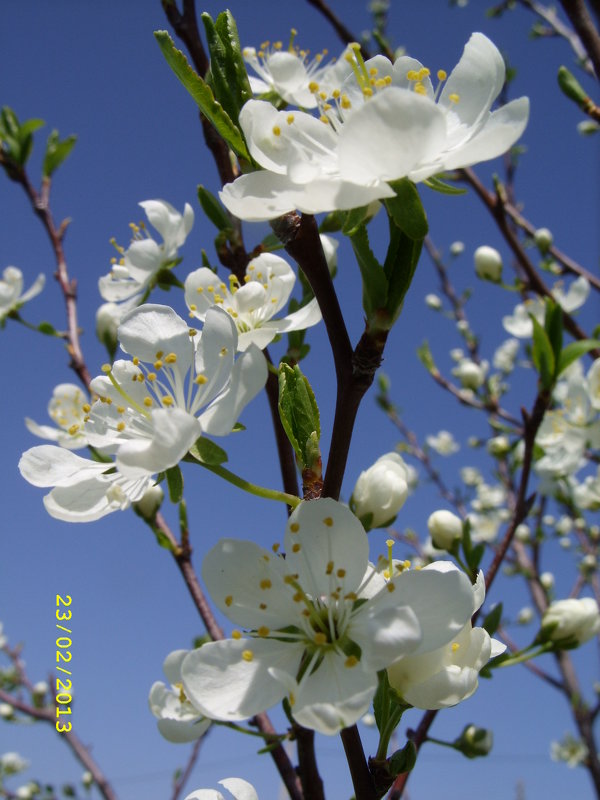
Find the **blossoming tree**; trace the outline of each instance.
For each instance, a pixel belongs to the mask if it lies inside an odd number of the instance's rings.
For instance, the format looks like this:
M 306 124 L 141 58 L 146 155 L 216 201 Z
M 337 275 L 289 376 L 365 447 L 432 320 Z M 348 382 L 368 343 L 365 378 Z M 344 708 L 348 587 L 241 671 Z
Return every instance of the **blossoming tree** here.
M 47 386 L 51 425 L 26 417 L 28 433 L 45 441 L 24 449 L 18 470 L 51 519 L 92 525 L 126 515 L 126 536 L 135 523 L 149 530 L 179 573 L 178 590 L 189 595 L 204 629 L 162 653 L 164 677 L 149 686 L 149 707 L 165 740 L 193 746 L 185 768 L 174 779 L 172 797 L 181 797 L 206 740 L 221 739 L 229 756 L 221 787 L 237 800 L 259 797 L 236 764 L 235 737 L 259 737 L 262 762 L 270 756 L 275 769 L 270 790 L 300 800 L 342 796 L 321 768 L 321 737 L 340 737 L 356 799 L 401 798 L 424 744 L 437 743 L 472 759 L 490 753 L 492 723 L 466 724 L 448 742 L 435 735 L 438 713 L 472 698 L 483 676 L 490 694 L 507 668 L 524 669 L 568 702 L 574 730 L 552 746 L 553 758 L 586 769 L 594 795 L 600 798 L 600 767 L 594 730 L 600 703 L 589 698 L 570 653 L 600 633 L 597 551 L 600 531 L 591 514 L 600 507 L 600 345 L 598 326 L 587 310 L 600 287 L 598 276 L 556 247 L 550 229 L 533 226 L 521 209 L 514 180 L 531 109 L 528 97 L 511 98 L 513 71 L 494 42 L 480 31 L 469 35 L 454 70 L 432 70 L 412 55 L 412 45 L 394 50 L 387 3 L 371 3 L 372 33 L 360 42 L 325 3 L 312 3 L 340 37 L 338 58 L 299 49 L 295 40 L 242 47 L 232 12 L 198 15 L 193 1 L 162 0 L 168 30 L 154 32 L 173 85 L 196 111 L 220 183 L 197 188 L 198 205 L 151 199 L 140 203 L 148 222 L 133 223 L 128 247 L 116 243 L 108 274 L 97 273 L 96 334 L 105 352 L 96 365 L 85 353 L 74 274 L 68 265 L 67 226 L 53 217 L 54 177 L 72 151 L 76 138 L 50 134 L 37 180 L 31 151 L 42 121 L 21 118 L 7 105 L 0 114 L 0 167 L 41 220 L 56 262 L 55 276 L 66 307 L 66 322 L 30 322 L 45 274 L 27 282 L 20 267 L 6 266 L 0 280 L 0 324 L 19 324 L 64 344 L 74 381 Z M 1 631 L 0 716 L 9 731 L 25 721 L 50 722 L 85 770 L 83 788 L 110 800 L 118 796 L 71 712 L 77 682 L 67 665 L 76 649 L 71 595 L 56 594 L 56 672 L 49 681 L 31 681 L 18 646 Z M 395 336 L 415 299 L 414 285 L 429 260 L 441 288 L 434 295 L 429 277 L 425 313 L 440 316 L 417 349 L 424 372 L 467 413 L 473 457 L 450 482 L 440 460 L 459 451 L 451 404 L 420 428 L 399 411 L 405 390 L 379 368 L 406 357 L 406 337 Z M 511 336 L 488 354 L 469 317 L 474 303 L 449 264 L 465 257 L 462 241 L 440 251 L 427 206 L 451 213 L 467 189 L 497 227 L 494 243 L 473 245 L 474 279 L 482 296 L 508 296 L 510 308 L 493 320 Z M 548 7 L 527 2 L 537 34 L 559 37 L 576 52 L 583 82 L 600 75 L 600 34 L 583 5 L 564 0 L 564 18 Z M 600 113 L 571 70 L 560 67 L 555 96 L 576 109 L 583 132 L 594 133 Z M 56 797 L 59 791 L 34 781 L 12 788 L 26 762 L 13 750 L 0 759 L 0 797 Z M 353 489 L 347 484 L 368 401 L 368 422 L 400 437 L 371 463 L 360 455 Z M 180 267 L 200 215 L 216 230 L 215 253 L 202 247 L 196 268 Z M 243 524 L 208 534 L 199 497 L 206 506 L 234 505 Z M 334 389 L 320 394 L 311 375 L 327 357 Z M 420 537 L 403 519 L 404 509 L 421 498 Z M 547 567 L 556 540 L 570 588 Z M 529 598 L 527 607 L 514 609 L 510 594 L 516 580 Z M 188 800 L 223 799 L 221 790 L 197 787 Z M 444 324 L 454 328 L 461 344 L 446 354 Z M 263 394 L 270 412 L 243 423 Z M 472 168 L 489 161 L 496 171 L 489 181 Z M 514 4 L 500 3 L 491 16 L 507 15 Z M 346 285 L 357 289 L 350 303 L 341 302 Z

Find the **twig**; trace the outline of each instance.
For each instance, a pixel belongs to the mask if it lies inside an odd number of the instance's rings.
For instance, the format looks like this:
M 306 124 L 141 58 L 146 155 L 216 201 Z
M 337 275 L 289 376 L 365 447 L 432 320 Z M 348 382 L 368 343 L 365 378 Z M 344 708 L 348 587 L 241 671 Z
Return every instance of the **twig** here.
M 333 27 L 341 41 L 345 44 L 349 44 L 358 41 L 356 37 L 352 33 L 333 12 L 323 0 L 307 0 L 308 4 L 311 5 L 321 13 Z M 361 47 L 362 54 L 365 59 L 371 58 L 369 52 L 363 47 Z M 393 59 L 393 55 L 385 53 Z
M 172 800 L 176 800 L 180 797 L 200 754 L 200 750 L 204 741 L 204 737 L 200 737 L 195 742 L 185 767 L 178 779 L 174 783 Z
M 578 35 L 593 64 L 596 76 L 600 81 L 600 37 L 594 25 L 594 23 L 583 0 L 561 0 L 561 4 L 570 21 Z
M 564 38 L 568 42 L 582 66 L 588 73 L 593 74 L 593 69 L 587 53 L 580 40 L 573 30 L 563 23 L 558 16 L 554 7 L 547 7 L 543 5 L 535 0 L 519 0 L 520 4 L 524 7 L 529 9 L 547 23 L 554 35 Z

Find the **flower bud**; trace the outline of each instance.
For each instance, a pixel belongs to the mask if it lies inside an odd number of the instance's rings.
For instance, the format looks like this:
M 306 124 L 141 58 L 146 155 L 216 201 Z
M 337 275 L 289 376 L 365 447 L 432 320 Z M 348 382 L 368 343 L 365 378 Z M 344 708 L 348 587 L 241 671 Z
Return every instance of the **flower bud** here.
M 510 441 L 507 436 L 499 435 L 488 440 L 486 447 L 488 453 L 495 457 L 500 458 L 506 455 L 510 450 Z
M 14 714 L 14 710 L 11 704 L 5 703 L 0 703 L 0 718 L 6 720 L 13 718 Z
M 140 500 L 134 504 L 135 511 L 146 521 L 153 521 L 162 503 L 164 497 L 164 493 L 160 485 L 155 485 L 146 491 Z
M 434 310 L 440 310 L 442 307 L 442 302 L 439 296 L 435 294 L 431 293 L 425 296 L 425 302 L 428 307 Z
M 573 640 L 579 645 L 593 638 L 600 630 L 600 613 L 596 600 L 589 597 L 577 599 L 573 598 L 555 601 L 549 605 L 542 619 L 541 635 L 543 639 L 559 642 L 569 640 Z
M 553 241 L 553 236 L 551 232 L 548 228 L 539 228 L 534 233 L 534 241 L 541 254 L 544 255 L 552 245 Z
M 382 456 L 368 469 L 361 473 L 354 488 L 350 502 L 350 506 L 356 515 L 367 529 L 389 525 L 393 520 L 404 503 L 408 494 L 408 474 L 406 465 L 400 455 L 393 451 Z
M 540 583 L 544 589 L 548 591 L 552 589 L 554 586 L 555 581 L 554 576 L 551 572 L 545 572 L 540 575 L 539 579 Z
M 453 743 L 454 748 L 459 751 L 468 758 L 473 758 L 488 755 L 492 748 L 493 744 L 493 735 L 491 730 L 477 727 L 471 724 L 465 727 L 462 733 Z
M 501 279 L 503 265 L 500 253 L 494 248 L 485 245 L 477 248 L 474 254 L 475 272 L 480 279 L 498 283 Z
M 108 302 L 101 305 L 96 312 L 96 333 L 99 340 L 104 345 L 111 356 L 116 352 L 118 341 L 117 331 L 123 311 L 117 303 Z
M 456 257 L 462 254 L 465 248 L 465 244 L 461 241 L 456 241 L 451 244 L 449 249 L 451 256 Z
M 522 625 L 526 625 L 530 623 L 533 619 L 534 615 L 534 610 L 530 607 L 524 607 L 518 612 L 517 619 L 518 624 Z
M 475 390 L 481 386 L 484 382 L 486 372 L 483 366 L 468 359 L 464 359 L 451 371 L 459 380 L 463 388 L 466 388 Z
M 523 522 L 516 527 L 515 532 L 515 537 L 519 542 L 526 543 L 531 541 L 531 531 L 528 525 Z
M 462 538 L 463 532 L 463 527 L 461 519 L 450 511 L 441 509 L 434 512 L 429 516 L 427 523 L 428 529 L 433 543 L 436 548 L 443 550 L 449 550 L 456 541 Z
M 81 777 L 81 781 L 84 787 L 89 790 L 93 784 L 93 774 L 89 771 L 84 771 Z

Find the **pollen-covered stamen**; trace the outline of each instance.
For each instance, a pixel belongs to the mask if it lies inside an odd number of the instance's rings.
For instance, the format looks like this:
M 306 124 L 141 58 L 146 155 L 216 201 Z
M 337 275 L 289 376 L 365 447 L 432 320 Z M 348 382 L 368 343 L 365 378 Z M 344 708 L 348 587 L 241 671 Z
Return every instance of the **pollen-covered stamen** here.
M 136 410 L 146 418 L 150 416 L 146 409 L 141 406 L 129 395 L 125 391 L 114 377 L 111 366 L 108 364 L 102 365 L 102 370 L 107 376 L 114 387 L 130 406 Z

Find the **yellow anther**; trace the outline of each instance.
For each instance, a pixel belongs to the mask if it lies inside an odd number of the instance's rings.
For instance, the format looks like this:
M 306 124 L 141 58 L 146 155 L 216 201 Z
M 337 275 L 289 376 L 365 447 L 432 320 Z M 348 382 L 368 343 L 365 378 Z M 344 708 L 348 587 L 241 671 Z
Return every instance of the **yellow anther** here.
M 395 591 L 395 584 L 391 582 L 388 582 L 386 585 L 388 591 L 391 592 Z
M 200 294 L 204 292 L 204 288 L 202 287 L 198 287 L 196 291 Z
M 153 404 L 153 402 L 151 398 L 150 397 L 146 397 L 143 402 L 145 407 L 151 407 Z
M 69 427 L 68 432 L 71 435 L 75 435 L 78 431 L 80 426 L 78 424 L 74 424 Z
M 135 356 L 132 360 L 133 365 L 137 366 L 137 364 L 138 366 L 140 361 L 139 357 Z
M 192 312 L 196 311 L 197 310 L 197 306 L 194 304 L 190 304 L 189 306 L 189 310 Z M 193 316 L 193 314 L 189 315 L 192 316 Z
M 242 651 L 242 659 L 247 662 L 251 662 L 253 659 L 253 652 L 250 650 L 246 650 Z
M 300 527 L 298 523 L 295 522 L 290 524 L 290 531 L 293 533 L 297 533 Z
M 295 696 L 293 692 L 290 692 L 288 696 L 288 699 L 291 707 L 293 707 L 294 706 L 296 701 Z
M 460 99 L 459 95 L 455 93 L 453 93 L 449 95 L 448 98 L 452 103 L 458 103 Z
M 332 105 L 328 103 L 325 103 L 323 106 L 323 110 L 326 111 L 330 110 L 332 109 Z
M 204 385 L 207 381 L 208 380 L 205 375 L 199 374 L 194 378 L 194 383 L 197 385 Z
M 301 550 L 301 546 L 299 543 L 295 543 L 292 547 L 292 552 L 296 553 L 300 551 Z
M 302 592 L 298 590 L 293 596 L 294 603 L 295 602 L 299 602 L 303 600 L 304 596 Z
M 337 570 L 336 574 L 338 578 L 344 578 L 346 574 L 346 570 L 342 568 L 341 568 Z
M 273 552 L 277 553 L 279 551 L 280 547 L 280 543 L 274 543 L 272 546 L 272 548 Z
M 447 77 L 447 74 L 445 70 L 441 69 L 437 71 L 437 77 L 439 81 L 445 81 Z
M 230 607 L 232 605 L 233 601 L 233 596 L 231 595 L 229 595 L 225 597 L 225 602 L 226 606 Z
M 346 667 L 350 668 L 354 667 L 358 663 L 358 659 L 356 656 L 352 655 L 346 659 L 345 664 Z
M 239 640 L 242 638 L 242 634 L 239 630 L 235 629 L 236 630 L 233 630 L 231 635 L 233 639 L 238 640 Z
M 362 92 L 365 97 L 370 97 L 373 95 L 373 91 L 371 87 L 363 87 Z
M 385 87 L 387 84 L 385 78 L 380 78 L 376 80 L 375 80 L 374 84 L 376 88 L 380 89 Z
M 268 609 L 267 608 L 267 604 L 261 602 L 259 605 L 259 609 L 264 610 Z
M 191 338 L 192 337 L 196 336 L 198 332 L 197 330 L 193 328 L 189 328 L 188 330 L 188 334 Z
M 163 355 L 164 355 L 164 351 L 160 350 L 158 351 L 157 351 L 155 355 L 156 359 L 162 359 Z
M 125 412 L 126 408 L 123 406 L 117 406 L 117 411 L 119 414 L 123 414 Z
M 383 79 L 385 84 L 386 85 L 388 86 L 392 84 L 392 77 L 389 75 L 388 75 Z
M 321 632 L 317 632 L 316 634 L 315 632 L 314 640 L 315 644 L 319 645 L 323 645 L 327 643 L 327 638 L 325 634 Z
M 228 353 L 228 348 L 226 347 L 222 347 L 220 351 L 220 356 L 226 356 Z
M 281 134 L 281 130 L 279 126 L 275 125 L 274 127 L 273 125 L 272 131 L 275 136 L 280 136 Z
M 418 80 L 418 72 L 414 70 L 409 70 L 406 75 L 406 78 L 410 81 Z
M 452 652 L 456 652 L 459 649 L 460 645 L 458 642 L 454 642 L 451 646 Z
M 326 100 L 328 96 L 326 92 L 320 91 L 318 94 L 319 98 L 324 101 Z
M 152 372 L 150 372 L 149 374 L 148 372 L 147 379 L 148 381 L 153 382 L 155 379 L 156 381 L 156 373 Z
M 423 80 L 423 78 L 427 77 L 430 75 L 430 71 L 427 67 L 423 67 L 419 70 L 418 74 L 418 78 L 419 80 Z
M 162 398 L 162 404 L 167 407 L 171 407 L 174 403 L 174 399 L 167 395 Z
M 341 96 L 341 93 L 339 89 L 335 89 L 332 93 L 332 98 L 337 99 Z
M 316 81 L 312 81 L 308 83 L 308 88 L 311 93 L 317 93 L 319 90 L 319 85 Z
M 288 125 L 291 125 L 294 121 L 295 117 L 293 113 L 291 113 L 286 117 L 286 121 Z
M 89 413 L 90 409 L 91 411 L 91 406 L 87 403 L 82 406 L 82 410 L 86 413 Z
M 176 363 L 177 361 L 177 356 L 175 353 L 171 352 L 164 359 L 166 363 L 171 364 Z
M 106 374 L 109 374 L 111 371 L 111 365 L 109 364 L 103 364 L 101 368 L 102 372 Z
M 323 523 L 328 527 L 332 527 L 334 523 L 332 518 L 331 517 L 327 517 L 323 519 Z
M 270 632 L 270 629 L 266 626 L 262 626 L 258 628 L 257 632 L 259 636 L 264 637 L 268 636 Z
M 334 567 L 334 563 L 333 561 L 329 561 L 326 567 L 326 574 L 328 575 L 332 574 Z
M 282 42 L 280 41 L 278 41 L 273 43 L 273 47 L 275 50 L 279 50 L 282 49 Z
M 378 73 L 378 69 L 375 67 L 373 67 L 369 69 L 369 75 L 373 77 L 377 75 Z
M 347 109 L 351 108 L 351 102 L 347 95 L 343 94 L 345 95 L 342 95 L 340 104 L 343 109 Z
M 140 373 L 132 379 L 139 381 L 137 382 L 143 383 L 145 379 L 143 374 L 141 373 Z
M 262 579 L 259 584 L 261 589 L 265 590 L 270 588 L 272 587 L 272 583 L 270 579 Z
M 301 611 L 302 615 L 306 617 L 310 617 L 310 613 L 309 609 L 305 608 Z
M 344 596 L 344 599 L 354 601 L 358 599 L 358 595 L 354 592 L 350 592 Z
M 427 91 L 425 87 L 422 83 L 416 83 L 414 87 L 414 92 L 421 95 L 427 95 Z
M 126 427 L 124 422 L 119 422 L 116 427 L 119 432 L 122 432 L 125 428 Z
M 160 370 L 162 368 L 163 364 L 162 360 L 159 359 L 153 363 L 155 364 L 153 365 L 156 370 Z

